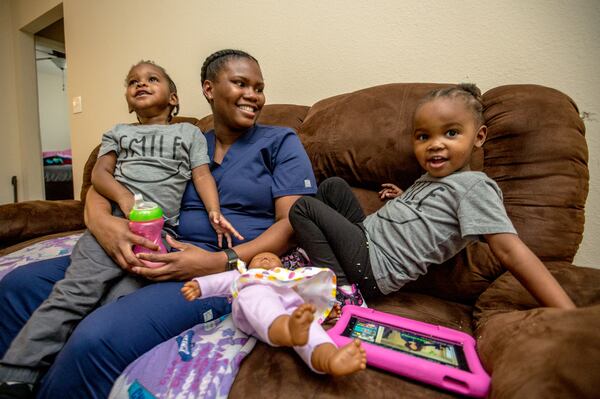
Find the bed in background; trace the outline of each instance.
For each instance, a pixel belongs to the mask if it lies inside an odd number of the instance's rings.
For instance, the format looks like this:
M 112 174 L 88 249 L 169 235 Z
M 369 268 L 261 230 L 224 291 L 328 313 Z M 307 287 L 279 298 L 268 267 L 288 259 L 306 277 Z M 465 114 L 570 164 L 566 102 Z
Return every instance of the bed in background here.
M 45 189 L 45 196 L 46 200 L 55 200 L 74 199 L 73 190 L 72 161 L 71 149 L 59 151 L 46 151 L 42 152 L 43 158 Z

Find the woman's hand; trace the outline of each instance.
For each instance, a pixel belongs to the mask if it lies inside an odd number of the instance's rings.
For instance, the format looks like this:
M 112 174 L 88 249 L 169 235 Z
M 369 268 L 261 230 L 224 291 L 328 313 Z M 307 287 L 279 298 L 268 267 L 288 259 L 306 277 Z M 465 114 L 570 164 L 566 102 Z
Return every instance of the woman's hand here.
M 98 242 L 111 258 L 123 269 L 129 271 L 133 267 L 145 265 L 136 257 L 132 250 L 133 245 L 140 245 L 156 251 L 159 247 L 151 241 L 130 231 L 127 219 L 113 216 L 110 213 L 110 205 L 107 200 L 95 191 L 93 187 L 88 192 L 85 210 L 85 219 L 87 227 L 94 236 Z
M 399 196 L 404 192 L 399 187 L 391 183 L 383 183 L 382 186 L 382 190 L 380 190 L 378 194 L 379 194 L 381 200 L 391 199 Z
M 190 244 L 180 242 L 167 235 L 167 242 L 178 251 L 163 254 L 155 253 L 142 253 L 138 254 L 139 259 L 160 263 L 164 263 L 164 267 L 150 268 L 143 265 L 139 267 L 133 267 L 132 272 L 153 281 L 184 280 L 189 280 L 194 277 L 206 275 L 224 271 L 227 258 L 223 252 L 210 252 Z

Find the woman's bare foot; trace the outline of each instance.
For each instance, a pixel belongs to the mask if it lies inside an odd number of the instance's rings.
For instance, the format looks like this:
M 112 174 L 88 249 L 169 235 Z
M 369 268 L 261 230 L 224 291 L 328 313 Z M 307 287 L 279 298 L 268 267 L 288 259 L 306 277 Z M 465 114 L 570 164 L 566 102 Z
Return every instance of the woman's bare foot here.
M 314 350 L 311 358 L 311 362 L 314 369 L 335 376 L 341 376 L 350 374 L 362 370 L 366 368 L 366 353 L 359 339 L 354 340 L 341 348 L 338 348 L 334 345 L 329 343 L 321 344 Z
M 268 332 L 271 343 L 280 346 L 300 346 L 305 345 L 308 341 L 310 325 L 314 319 L 314 314 L 316 307 L 312 304 L 302 304 L 290 315 L 282 315 L 275 319 L 271 325 Z

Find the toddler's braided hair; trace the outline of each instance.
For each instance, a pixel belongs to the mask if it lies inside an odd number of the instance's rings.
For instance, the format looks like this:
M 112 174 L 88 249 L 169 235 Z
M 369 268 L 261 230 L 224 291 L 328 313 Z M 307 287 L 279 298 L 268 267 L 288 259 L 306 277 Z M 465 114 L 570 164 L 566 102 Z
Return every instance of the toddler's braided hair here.
M 127 88 L 129 73 L 135 68 L 141 65 L 150 65 L 158 69 L 164 77 L 167 80 L 170 94 L 177 94 L 177 89 L 176 85 L 173 80 L 163 67 L 150 60 L 142 60 L 132 66 L 129 71 L 125 79 L 125 85 Z M 170 121 L 175 116 L 179 113 L 179 108 L 180 110 L 179 104 L 177 104 L 171 108 L 171 112 L 168 119 Z
M 258 61 L 251 55 L 241 50 L 229 49 L 225 49 L 216 52 L 208 56 L 203 63 L 201 70 L 201 84 L 206 80 L 214 80 L 219 72 L 228 61 L 233 58 L 247 58 L 253 60 L 258 64 Z
M 469 83 L 460 83 L 458 85 L 446 88 L 436 89 L 430 92 L 422 98 L 417 107 L 425 103 L 435 99 L 444 97 L 451 98 L 462 97 L 467 105 L 471 110 L 479 125 L 484 125 L 483 108 L 482 97 L 480 89 L 475 84 Z

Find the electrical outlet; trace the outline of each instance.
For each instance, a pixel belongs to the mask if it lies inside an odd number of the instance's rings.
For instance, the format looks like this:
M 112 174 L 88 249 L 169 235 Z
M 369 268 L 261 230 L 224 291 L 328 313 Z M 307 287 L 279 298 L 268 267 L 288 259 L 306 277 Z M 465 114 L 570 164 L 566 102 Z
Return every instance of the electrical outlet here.
M 74 114 L 83 112 L 82 111 L 82 100 L 81 96 L 76 96 L 78 97 L 74 97 L 72 101 L 72 106 L 73 112 Z

